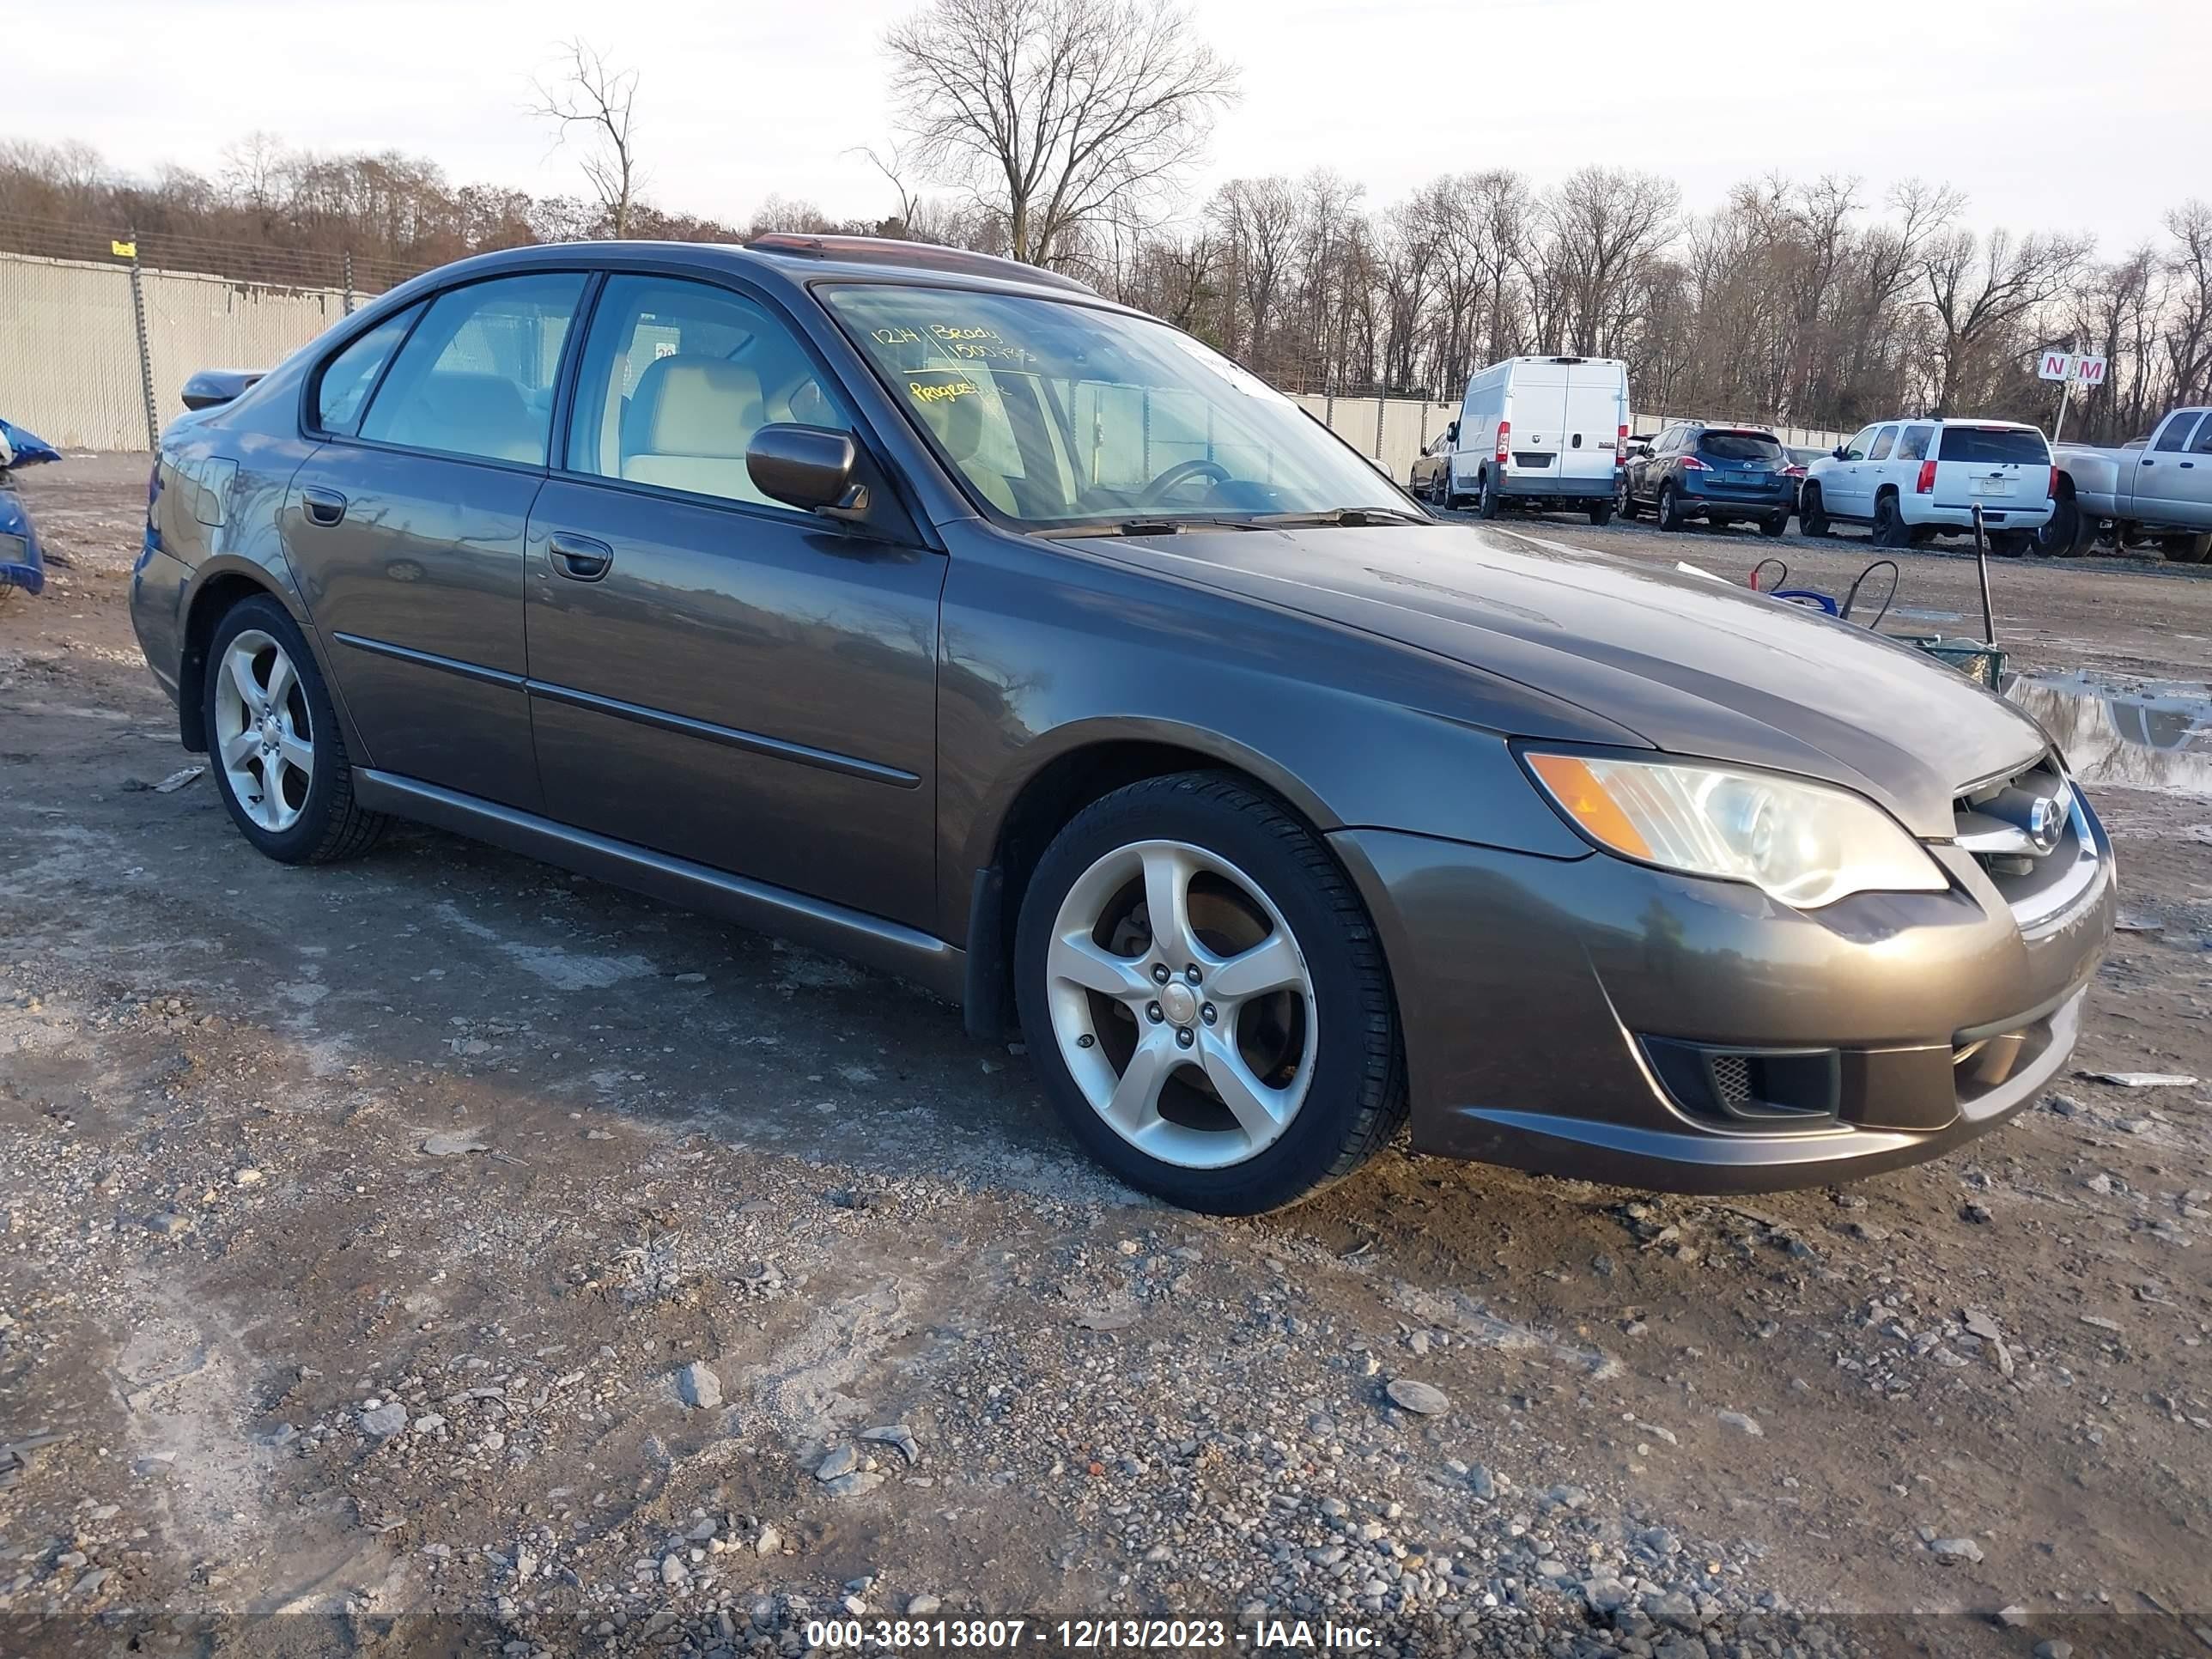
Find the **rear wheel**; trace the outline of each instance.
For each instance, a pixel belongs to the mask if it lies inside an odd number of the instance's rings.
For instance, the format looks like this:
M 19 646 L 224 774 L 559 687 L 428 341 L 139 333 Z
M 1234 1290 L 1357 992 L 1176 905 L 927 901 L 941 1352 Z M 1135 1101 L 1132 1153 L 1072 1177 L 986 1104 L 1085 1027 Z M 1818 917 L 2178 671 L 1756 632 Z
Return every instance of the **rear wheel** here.
M 1498 516 L 1499 502 L 1494 474 L 1486 470 L 1480 479 L 1477 511 L 1480 516 L 1486 520 L 1494 520 Z
M 1871 536 L 1873 544 L 1886 549 L 1898 549 L 1907 544 L 1907 533 L 1897 498 L 1893 492 L 1885 491 L 1876 499 Z
M 1387 1140 L 1405 1113 L 1397 1024 L 1379 939 L 1355 891 L 1323 844 L 1274 799 L 1220 774 L 1190 773 L 1139 781 L 1078 813 L 1048 848 L 1023 899 L 1016 948 L 1017 998 L 1024 1034 L 1048 1095 L 1076 1139 L 1128 1183 L 1185 1207 L 1220 1214 L 1255 1214 L 1294 1202 L 1350 1172 Z
M 2159 543 L 2161 553 L 2167 562 L 2180 563 L 2203 563 L 2212 552 L 2212 534 L 2173 534 L 2160 537 Z
M 2069 494 L 2056 499 L 2051 517 L 2037 533 L 2043 552 L 2059 557 L 2078 557 L 2087 552 L 2094 542 L 2094 521 L 2081 512 L 2077 500 Z
M 1782 514 L 1760 521 L 1761 533 L 1770 538 L 1779 538 L 1785 533 L 1789 520 L 1788 514 Z
M 1801 498 L 1799 518 L 1801 532 L 1809 538 L 1825 538 L 1830 532 L 1830 521 L 1825 511 L 1819 485 L 1808 483 L 1804 488 Z
M 1658 496 L 1656 520 L 1659 528 L 1666 532 L 1678 532 L 1683 528 L 1684 520 L 1674 487 L 1670 483 L 1662 485 Z
M 219 793 L 239 830 L 257 849 L 279 862 L 321 863 L 356 855 L 374 845 L 388 820 L 365 809 L 353 797 L 351 769 L 331 701 L 300 630 L 278 599 L 265 594 L 246 599 L 222 616 L 210 641 L 203 692 L 204 722 Z

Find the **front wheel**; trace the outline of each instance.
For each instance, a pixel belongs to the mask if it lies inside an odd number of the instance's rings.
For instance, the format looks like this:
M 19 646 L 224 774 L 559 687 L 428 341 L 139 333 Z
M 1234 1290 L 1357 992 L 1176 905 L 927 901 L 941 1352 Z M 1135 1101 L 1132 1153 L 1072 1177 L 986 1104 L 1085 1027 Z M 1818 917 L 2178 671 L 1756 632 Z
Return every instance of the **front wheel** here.
M 1079 812 L 1048 847 L 1023 898 L 1016 944 L 1017 1001 L 1024 1035 L 1048 1095 L 1073 1134 L 1094 1158 L 1130 1184 L 1185 1208 L 1220 1214 L 1256 1214 L 1299 1200 L 1353 1170 L 1389 1138 L 1406 1113 L 1396 1018 L 1379 939 L 1353 888 L 1321 841 L 1274 799 L 1220 774 L 1186 773 L 1139 781 Z
M 353 794 L 351 769 L 330 697 L 299 629 L 277 599 L 264 593 L 240 601 L 218 620 L 210 647 L 203 691 L 204 721 L 219 793 L 239 830 L 258 851 L 283 863 L 325 863 L 364 853 L 381 834 L 387 819 L 359 805 Z
M 1801 533 L 1808 538 L 1819 538 L 1826 537 L 1830 530 L 1830 520 L 1824 508 L 1821 494 L 1817 485 L 1808 485 L 1802 494 L 1798 516 Z

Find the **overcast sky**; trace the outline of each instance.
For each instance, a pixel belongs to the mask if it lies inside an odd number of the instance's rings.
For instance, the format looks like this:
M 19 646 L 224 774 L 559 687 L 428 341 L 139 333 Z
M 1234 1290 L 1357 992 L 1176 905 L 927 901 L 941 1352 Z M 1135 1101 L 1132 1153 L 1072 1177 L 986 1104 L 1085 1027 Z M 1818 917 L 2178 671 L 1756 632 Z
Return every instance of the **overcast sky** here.
M 1197 182 L 1328 165 L 1364 185 L 1378 207 L 1439 171 L 1509 166 L 1546 183 L 1589 161 L 1644 167 L 1679 180 L 1692 209 L 1715 206 L 1732 182 L 1759 172 L 1858 173 L 1873 193 L 1916 173 L 1966 191 L 1975 222 L 2094 232 L 2107 255 L 2154 233 L 2164 210 L 2212 189 L 2206 106 L 2212 50 L 2212 0 L 1915 0 L 1915 3 L 1631 0 L 1195 0 L 1200 29 L 1243 70 L 1243 100 L 1225 116 Z M 637 112 L 649 195 L 668 207 L 740 220 L 773 192 L 854 216 L 890 211 L 896 200 L 854 149 L 890 137 L 880 33 L 915 0 L 33 0 L 9 23 L 0 137 L 81 137 L 134 171 L 171 161 L 214 173 L 225 145 L 256 126 L 313 149 L 395 149 L 434 157 L 457 182 L 483 180 L 545 193 L 587 193 L 575 161 L 527 112 L 532 76 L 550 72 L 559 40 L 579 33 L 641 76 Z

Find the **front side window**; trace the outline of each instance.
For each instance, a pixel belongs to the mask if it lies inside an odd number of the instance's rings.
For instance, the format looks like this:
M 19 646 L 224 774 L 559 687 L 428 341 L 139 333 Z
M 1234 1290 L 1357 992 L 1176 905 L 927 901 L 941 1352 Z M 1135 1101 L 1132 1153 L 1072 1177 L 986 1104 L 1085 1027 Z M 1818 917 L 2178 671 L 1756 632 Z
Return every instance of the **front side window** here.
M 323 369 L 317 386 L 315 425 L 319 431 L 349 435 L 377 380 L 422 309 L 420 304 L 405 309 L 374 326 L 343 349 Z
M 647 276 L 611 276 L 602 292 L 585 345 L 568 431 L 567 465 L 570 471 L 734 501 L 778 506 L 752 483 L 744 458 L 754 436 L 764 424 L 782 422 L 850 429 L 854 421 L 786 324 L 756 301 L 696 281 Z
M 1375 470 L 1279 392 L 1212 350 L 1164 324 L 1082 304 L 1006 294 L 876 284 L 840 284 L 818 289 L 832 313 L 921 432 L 971 490 L 1001 515 L 1038 528 L 1183 516 L 1199 521 L 1363 509 L 1409 516 L 1405 499 Z
M 1863 430 L 1850 441 L 1846 449 L 1844 459 L 1850 461 L 1858 461 L 1867 459 L 1872 439 L 1877 428 L 1870 427 Z
M 1878 462 L 1890 458 L 1896 434 L 1896 428 L 1886 427 L 1879 432 L 1868 459 Z
M 544 273 L 490 280 L 450 290 L 434 299 L 390 368 L 359 426 L 362 438 L 462 456 L 544 465 L 562 350 L 586 279 L 577 273 Z

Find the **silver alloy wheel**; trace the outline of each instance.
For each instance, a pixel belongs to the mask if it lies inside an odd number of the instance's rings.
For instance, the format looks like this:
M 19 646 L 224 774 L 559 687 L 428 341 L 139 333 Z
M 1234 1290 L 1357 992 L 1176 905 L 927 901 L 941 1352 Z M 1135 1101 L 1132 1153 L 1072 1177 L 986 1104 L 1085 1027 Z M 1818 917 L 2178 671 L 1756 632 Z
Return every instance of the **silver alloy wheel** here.
M 236 799 L 256 824 L 272 832 L 282 833 L 299 821 L 313 778 L 313 735 L 305 693 L 295 668 L 282 644 L 261 629 L 246 629 L 232 640 L 219 666 L 216 697 L 216 754 Z
M 1280 1138 L 1303 1104 L 1313 1075 L 1317 1033 L 1312 975 L 1285 919 L 1257 884 L 1220 856 L 1183 842 L 1151 841 L 1129 844 L 1102 856 L 1072 886 L 1055 915 L 1046 963 L 1048 1009 L 1060 1055 L 1092 1109 L 1126 1141 L 1151 1158 L 1186 1169 L 1220 1169 L 1251 1159 Z

